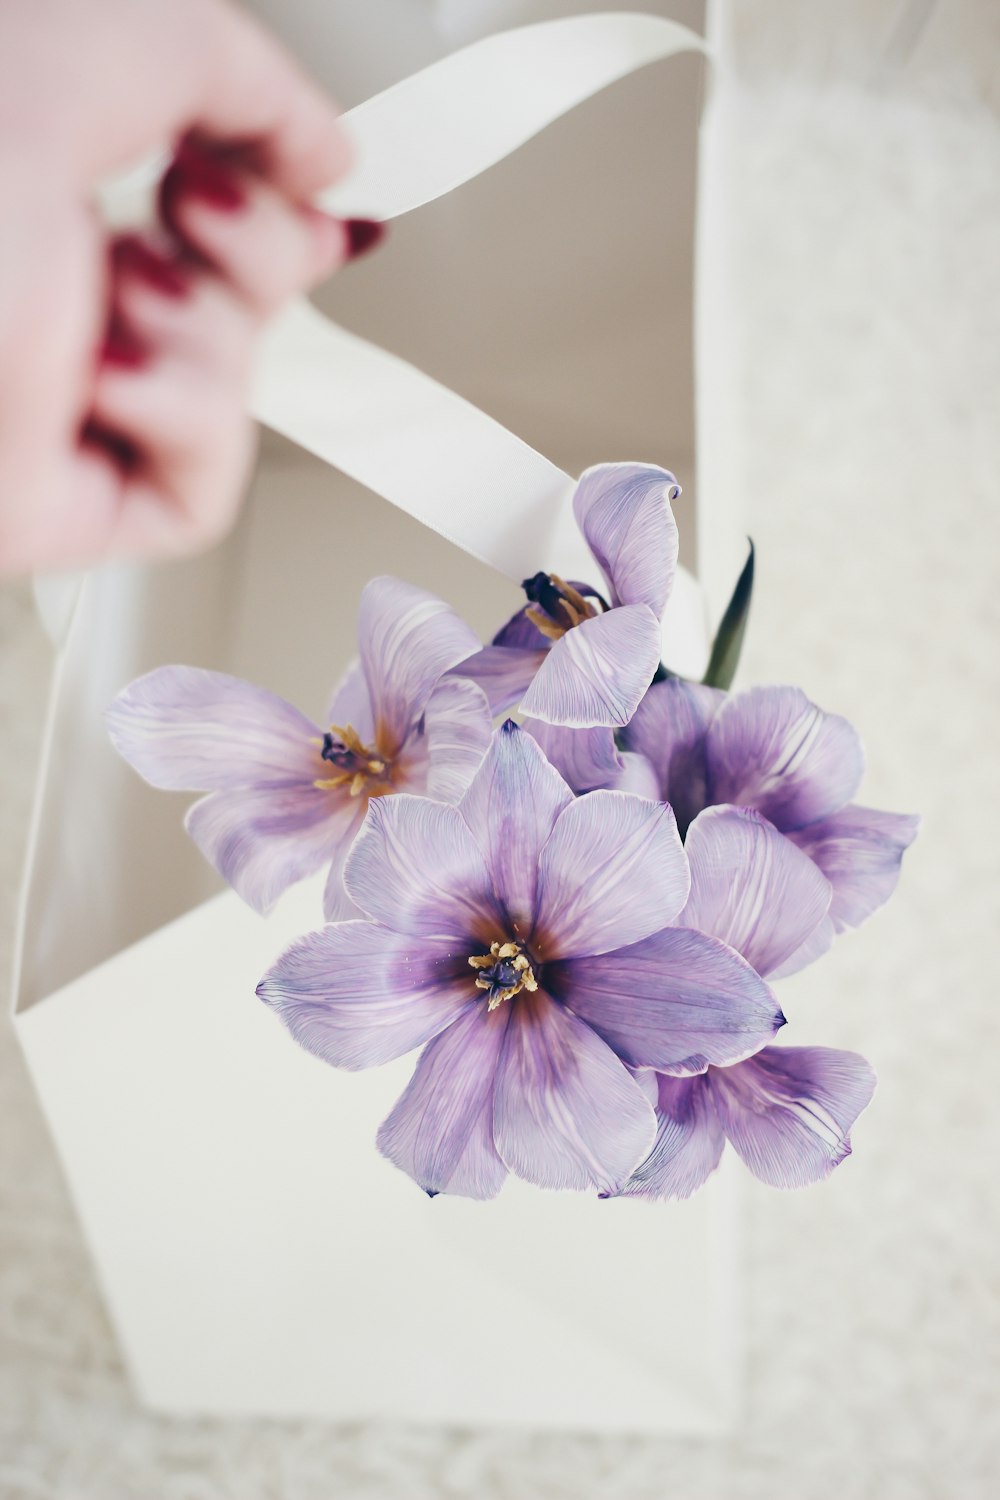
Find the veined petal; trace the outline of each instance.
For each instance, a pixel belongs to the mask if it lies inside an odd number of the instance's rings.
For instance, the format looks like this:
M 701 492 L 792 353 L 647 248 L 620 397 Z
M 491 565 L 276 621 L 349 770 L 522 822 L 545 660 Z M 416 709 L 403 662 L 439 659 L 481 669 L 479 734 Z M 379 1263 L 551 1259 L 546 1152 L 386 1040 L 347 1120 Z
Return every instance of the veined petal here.
M 525 693 L 521 705 L 525 715 L 550 723 L 580 728 L 602 725 L 621 727 L 629 722 L 650 683 L 659 661 L 660 627 L 657 618 L 646 605 L 621 606 L 583 621 L 554 642 Z
M 496 1196 L 508 1173 L 495 1148 L 493 1130 L 495 1082 L 499 1058 L 510 1015 L 508 1005 L 490 1012 L 484 1003 L 469 1009 L 424 1049 L 408 1087 L 378 1131 L 378 1150 L 429 1193 L 447 1192 L 482 1200 Z
M 342 727 L 349 725 L 353 727 L 364 744 L 371 745 L 374 739 L 375 727 L 370 696 L 360 660 L 355 660 L 348 668 L 333 691 L 327 713 L 326 724 Z
M 478 685 L 486 694 L 491 714 L 495 716 L 514 708 L 521 700 L 547 655 L 548 642 L 545 650 L 530 650 L 509 648 L 495 645 L 486 646 L 453 669 L 450 675 L 469 679 Z
M 326 921 L 330 922 L 361 918 L 363 914 L 348 894 L 344 882 L 344 868 L 354 842 L 362 826 L 367 808 L 363 798 L 349 799 L 355 803 L 353 815 L 347 819 L 343 837 L 334 852 L 324 891 L 323 904 L 323 914 Z
M 659 622 L 672 588 L 678 553 L 678 532 L 669 501 L 680 493 L 674 475 L 652 464 L 612 463 L 590 467 L 580 478 L 573 499 L 575 517 L 611 590 L 612 604 L 645 604 Z
M 578 798 L 562 811 L 541 854 L 538 875 L 538 895 L 533 946 L 544 960 L 584 956 L 620 949 L 658 932 L 677 916 L 687 897 L 689 882 L 687 863 L 670 806 L 622 792 L 598 790 Z
M 379 749 L 390 751 L 399 746 L 423 712 L 433 687 L 443 674 L 479 649 L 479 639 L 448 605 L 426 591 L 392 577 L 379 577 L 366 584 L 359 604 L 358 631 L 360 657 L 371 700 Z
M 356 810 L 348 800 L 321 793 L 311 786 L 269 786 L 213 792 L 189 808 L 184 827 L 207 859 L 246 902 L 261 914 L 266 914 L 285 889 L 323 866 L 327 860 L 343 860 L 357 828 Z
M 510 1171 L 543 1188 L 594 1188 L 612 1194 L 650 1149 L 655 1131 L 654 1115 L 639 1086 L 618 1059 L 590 1028 L 541 992 L 517 996 L 506 1032 L 497 1079 L 494 1120 L 496 1147 Z
M 713 1070 L 709 1082 L 725 1134 L 752 1172 L 765 1183 L 780 1188 L 800 1187 L 825 1177 L 850 1153 L 849 1130 L 870 1101 L 877 1081 L 868 1062 L 856 1053 L 827 1048 L 767 1047 L 754 1057 L 731 1068 Z
M 826 918 L 832 894 L 831 886 L 813 862 L 767 820 L 751 809 L 722 806 L 706 809 L 690 824 L 685 847 L 691 870 L 691 893 L 677 923 L 715 936 L 742 955 L 764 977 L 772 973 L 790 958 Z
M 903 854 L 916 837 L 920 823 L 919 817 L 879 811 L 853 804 L 789 835 L 803 852 L 812 859 L 834 887 L 830 915 L 836 932 L 858 926 L 890 897 L 897 884 Z
M 332 1065 L 354 1070 L 377 1066 L 417 1048 L 439 1034 L 469 1007 L 480 1004 L 480 992 L 467 982 L 467 958 L 446 939 L 415 938 L 366 921 L 348 921 L 329 925 L 298 940 L 283 954 L 261 982 L 256 991 L 302 1046 Z
M 538 652 L 548 650 L 551 642 L 538 628 L 528 613 L 529 605 L 523 605 L 494 636 L 491 642 L 493 646 L 509 649 Z
M 606 1041 L 623 1061 L 634 1067 L 650 1067 L 679 1076 L 703 1072 L 711 1064 L 723 1064 L 747 1057 L 773 1038 L 785 1020 L 769 987 L 743 958 L 713 937 L 684 928 L 669 928 L 629 947 L 592 957 L 570 959 L 544 965 L 543 984 Z
M 540 745 L 549 761 L 576 793 L 617 785 L 623 775 L 624 761 L 615 744 L 614 731 L 609 727 L 574 729 L 549 724 L 537 719 L 526 719 L 522 726 Z
M 683 835 L 692 820 L 708 803 L 705 743 L 708 727 L 726 696 L 720 690 L 686 682 L 679 678 L 669 678 L 651 685 L 623 735 L 627 748 L 644 756 L 656 770 L 660 795 L 672 805 Z
M 611 789 L 627 792 L 653 800 L 662 800 L 657 778 L 654 768 L 644 755 L 637 752 L 625 750 L 620 752 L 621 770 L 611 784 Z
M 374 799 L 345 866 L 344 881 L 348 894 L 364 914 L 400 933 L 447 936 L 460 943 L 466 942 L 465 958 L 470 952 L 466 941 L 472 936 L 493 940 L 498 919 L 486 860 L 457 808 L 419 796 L 400 794 Z
M 518 935 L 525 937 L 530 931 L 534 921 L 539 856 L 561 812 L 573 801 L 572 792 L 548 761 L 535 741 L 509 720 L 494 735 L 489 749 L 458 808 L 488 863 L 495 891 Z M 515 937 L 513 930 L 505 936 Z
M 714 1103 L 709 1083 L 711 1074 L 679 1079 L 658 1073 L 658 1097 L 656 1107 L 657 1132 L 652 1151 L 621 1189 L 621 1195 L 661 1199 L 688 1197 L 701 1186 L 718 1166 L 725 1143 L 725 1136 Z
M 797 829 L 839 810 L 851 799 L 863 776 L 864 754 L 857 733 L 845 718 L 823 712 L 795 687 L 758 687 L 728 697 L 711 723 L 706 738 L 709 802 L 755 807 L 783 832 Z
M 118 751 L 151 785 L 170 790 L 208 791 L 250 786 L 262 782 L 310 785 L 319 774 L 318 728 L 294 707 L 276 695 L 230 675 L 187 666 L 163 666 L 136 680 L 120 693 L 106 713 L 110 738 Z
M 428 796 L 444 802 L 457 802 L 467 789 L 489 746 L 492 734 L 492 716 L 484 693 L 471 681 L 456 677 L 445 677 L 433 689 L 424 714 L 424 734 L 426 738 L 428 757 L 426 788 Z

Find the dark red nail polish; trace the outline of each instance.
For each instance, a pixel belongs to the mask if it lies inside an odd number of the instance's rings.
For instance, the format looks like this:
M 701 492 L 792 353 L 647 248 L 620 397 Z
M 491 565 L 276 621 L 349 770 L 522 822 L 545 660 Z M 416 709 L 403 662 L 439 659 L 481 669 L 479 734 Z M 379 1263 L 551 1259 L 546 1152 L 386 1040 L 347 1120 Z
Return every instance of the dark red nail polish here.
M 111 252 L 116 272 L 135 275 L 168 297 L 178 299 L 188 296 L 190 289 L 188 281 L 175 261 L 153 249 L 136 236 L 123 236 L 113 243 Z
M 183 141 L 177 149 L 174 162 L 165 175 L 160 187 L 160 208 L 165 221 L 170 224 L 178 201 L 184 197 L 200 199 L 219 211 L 232 213 L 246 206 L 246 195 L 239 185 L 231 168 L 189 141 Z
M 148 359 L 148 352 L 136 337 L 120 319 L 113 318 L 110 324 L 99 354 L 99 363 L 116 367 L 136 369 L 144 365 Z
M 140 454 L 135 445 L 128 439 L 118 434 L 111 432 L 89 418 L 83 425 L 80 435 L 80 442 L 85 446 L 100 448 L 124 474 L 134 472 L 140 465 Z
M 386 232 L 386 225 L 379 221 L 359 218 L 345 220 L 345 226 L 348 238 L 348 259 L 353 259 L 374 249 L 384 239 Z

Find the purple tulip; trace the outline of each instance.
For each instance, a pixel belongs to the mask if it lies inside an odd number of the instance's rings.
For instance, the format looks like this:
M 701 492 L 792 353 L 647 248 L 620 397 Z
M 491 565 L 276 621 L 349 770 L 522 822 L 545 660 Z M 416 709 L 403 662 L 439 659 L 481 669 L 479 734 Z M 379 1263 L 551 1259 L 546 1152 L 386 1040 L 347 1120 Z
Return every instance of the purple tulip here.
M 797 954 L 790 954 L 781 972 L 789 975 L 827 950 L 836 934 L 857 926 L 890 897 L 898 881 L 902 856 L 917 834 L 920 818 L 862 807 L 851 802 L 863 777 L 864 755 L 857 733 L 844 718 L 824 712 L 793 687 L 758 687 L 731 695 L 672 677 L 651 687 L 622 738 L 629 751 L 643 755 L 653 768 L 659 795 L 672 803 L 682 835 L 702 808 L 725 803 L 756 809 L 816 864 L 834 888 L 829 913 Z
M 670 807 L 625 792 L 599 791 L 577 799 L 531 738 L 510 721 L 494 735 L 490 749 L 457 807 L 410 795 L 374 801 L 344 870 L 347 890 L 368 921 L 337 922 L 294 943 L 267 975 L 257 990 L 302 1045 L 333 1065 L 351 1069 L 371 1067 L 423 1046 L 412 1080 L 378 1134 L 379 1149 L 426 1190 L 488 1199 L 498 1192 L 508 1171 L 543 1187 L 617 1191 L 647 1156 L 656 1130 L 653 1108 L 630 1069 L 649 1067 L 685 1073 L 752 1055 L 784 1024 L 771 992 L 749 963 L 716 937 L 664 925 L 682 909 L 690 891 L 687 864 Z
M 488 746 L 492 725 L 485 697 L 470 681 L 441 676 L 478 646 L 474 633 L 441 601 L 413 586 L 385 576 L 369 582 L 361 595 L 358 624 L 359 659 L 335 690 L 324 731 L 279 696 L 229 675 L 185 666 L 164 666 L 131 683 L 108 709 L 109 732 L 117 750 L 147 781 L 160 788 L 208 792 L 189 810 L 185 826 L 208 860 L 250 905 L 265 914 L 288 886 L 329 864 L 323 911 L 328 918 L 357 914 L 343 887 L 343 865 L 370 802 L 406 789 L 454 801 L 461 795 Z
M 851 1151 L 849 1131 L 872 1097 L 876 1080 L 870 1065 L 856 1053 L 821 1047 L 766 1046 L 755 1055 L 728 1067 L 711 1065 L 699 1076 L 678 1077 L 663 1069 L 640 1077 L 657 1115 L 657 1135 L 652 1151 L 621 1190 L 623 1195 L 660 1198 L 690 1196 L 717 1167 L 727 1139 L 757 1178 L 775 1187 L 799 1187 L 827 1176 Z M 742 954 L 762 976 L 773 975 L 804 945 L 830 905 L 833 888 L 814 863 L 758 812 L 722 805 L 701 813 L 690 825 L 686 845 L 691 874 L 691 894 L 677 922 L 714 935 Z M 736 882 L 731 875 L 734 868 L 743 872 Z
M 480 652 L 458 670 L 484 687 L 495 715 L 519 703 L 525 715 L 548 723 L 580 727 L 597 725 L 622 726 L 629 721 L 660 663 L 662 615 L 672 587 L 677 557 L 677 529 L 669 504 L 681 493 L 672 473 L 649 464 L 606 464 L 587 469 L 580 479 L 573 498 L 575 516 L 607 588 L 606 597 L 591 583 L 570 583 L 553 574 L 538 573 L 522 584 L 529 601 Z

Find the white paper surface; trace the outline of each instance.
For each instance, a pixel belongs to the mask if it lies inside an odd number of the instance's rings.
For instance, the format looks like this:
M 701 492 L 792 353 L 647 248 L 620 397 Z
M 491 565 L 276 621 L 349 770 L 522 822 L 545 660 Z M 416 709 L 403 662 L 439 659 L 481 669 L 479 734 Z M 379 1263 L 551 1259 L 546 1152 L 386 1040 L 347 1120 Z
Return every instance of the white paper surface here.
M 356 146 L 357 162 L 348 178 L 321 194 L 317 202 L 332 213 L 389 219 L 422 206 L 464 184 L 504 158 L 568 110 L 637 69 L 687 50 L 704 51 L 702 38 L 674 21 L 644 13 L 611 12 L 544 21 L 486 37 L 436 62 L 348 112 L 343 120 Z
M 260 975 L 290 938 L 315 924 L 319 889 L 294 890 L 266 923 L 226 892 L 19 1017 L 20 1036 L 66 1162 L 127 1359 L 144 1400 L 164 1410 L 332 1415 L 347 1421 L 384 1414 L 400 1420 L 550 1426 L 594 1430 L 717 1431 L 731 1415 L 730 1199 L 721 1180 L 687 1204 L 665 1205 L 540 1192 L 512 1180 L 490 1205 L 426 1195 L 374 1152 L 374 1131 L 406 1083 L 412 1058 L 363 1074 L 338 1074 L 294 1045 L 253 992 Z
M 210 556 L 170 570 L 110 569 L 88 579 L 60 657 L 66 673 L 55 701 L 40 791 L 35 878 L 26 888 L 25 983 L 15 1021 L 58 1144 L 130 1367 L 143 1398 L 163 1410 L 292 1414 L 684 1432 L 717 1432 L 731 1417 L 735 1380 L 731 1202 L 725 1177 L 687 1204 L 659 1206 L 539 1193 L 514 1182 L 493 1206 L 427 1198 L 374 1152 L 374 1129 L 404 1084 L 413 1059 L 362 1076 L 335 1072 L 296 1048 L 252 994 L 257 980 L 286 940 L 319 921 L 316 891 L 293 891 L 275 917 L 263 923 L 229 892 L 163 926 L 159 907 L 181 909 L 203 889 L 206 872 L 179 832 L 179 800 L 148 791 L 110 753 L 96 715 L 127 678 L 154 661 L 186 659 L 226 668 L 233 661 L 280 690 L 299 670 L 286 641 L 330 641 L 332 659 L 346 654 L 345 599 L 374 546 L 388 566 L 419 577 L 474 616 L 499 581 L 470 561 L 434 576 L 447 543 L 424 557 L 413 516 L 511 578 L 564 560 L 577 539 L 563 504 L 571 484 L 559 468 L 418 370 L 299 307 L 274 333 L 258 386 L 258 412 L 285 434 L 399 508 L 394 513 L 370 498 L 352 542 L 335 505 L 347 506 L 351 487 L 333 474 L 322 515 L 305 493 L 250 506 L 234 537 Z M 534 110 L 502 104 L 521 139 L 591 90 L 675 47 L 677 29 L 654 18 L 608 16 L 491 39 L 498 62 L 540 45 Z M 461 130 L 426 104 L 428 137 L 455 146 L 446 177 L 420 182 L 369 167 L 385 206 L 392 193 L 431 196 L 503 155 L 500 136 Z M 683 574 L 670 613 L 670 662 L 694 672 L 704 659 L 704 619 L 698 592 Z M 446 69 L 450 102 L 482 114 L 486 86 L 463 92 Z M 392 99 L 368 108 L 372 163 Z

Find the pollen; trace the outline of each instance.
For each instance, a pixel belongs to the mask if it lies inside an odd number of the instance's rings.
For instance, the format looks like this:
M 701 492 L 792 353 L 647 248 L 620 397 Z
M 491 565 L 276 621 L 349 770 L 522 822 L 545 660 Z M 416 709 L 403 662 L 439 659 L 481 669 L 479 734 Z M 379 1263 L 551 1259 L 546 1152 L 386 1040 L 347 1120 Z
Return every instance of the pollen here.
M 377 796 L 391 789 L 391 764 L 375 750 L 365 745 L 352 725 L 341 726 L 332 725 L 321 739 L 311 739 L 310 743 L 317 745 L 320 750 L 320 758 L 334 769 L 337 774 L 315 780 L 313 784 L 317 790 L 325 791 L 346 788 L 349 796 L 356 798 L 365 793 L 369 796 Z
M 516 943 L 494 941 L 491 945 L 489 954 L 469 956 L 468 963 L 477 972 L 475 980 L 476 987 L 489 993 L 488 1010 L 492 1011 L 524 989 L 530 992 L 537 990 L 537 982 L 528 958 Z
M 593 602 L 585 598 L 574 586 L 555 574 L 539 573 L 522 584 L 530 601 L 524 612 L 545 638 L 555 641 L 559 639 L 570 629 L 595 616 L 598 612 Z

